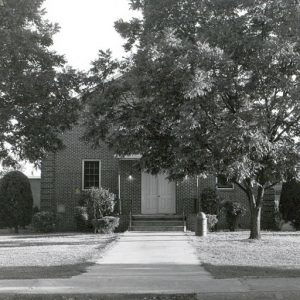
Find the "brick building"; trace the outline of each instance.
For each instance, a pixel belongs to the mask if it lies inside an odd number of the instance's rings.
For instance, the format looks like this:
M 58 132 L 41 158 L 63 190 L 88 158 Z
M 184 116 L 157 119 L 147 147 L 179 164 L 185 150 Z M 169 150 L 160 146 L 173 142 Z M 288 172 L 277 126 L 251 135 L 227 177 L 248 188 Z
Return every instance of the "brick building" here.
M 58 230 L 76 230 L 74 219 L 75 208 L 78 204 L 81 191 L 92 186 L 101 186 L 118 195 L 119 201 L 118 205 L 121 221 L 120 229 L 125 231 L 131 223 L 131 215 L 158 216 L 175 216 L 181 219 L 186 219 L 187 229 L 193 229 L 194 218 L 198 210 L 201 191 L 206 187 L 216 188 L 221 198 L 225 200 L 240 201 L 247 207 L 247 200 L 243 191 L 235 185 L 222 182 L 214 176 L 210 176 L 204 179 L 199 177 L 187 177 L 181 182 L 169 182 L 164 175 L 153 176 L 144 172 L 139 169 L 139 157 L 133 157 L 117 158 L 103 142 L 97 150 L 80 140 L 84 130 L 79 125 L 63 135 L 65 149 L 58 152 L 49 154 L 42 164 L 41 183 L 41 209 L 55 212 L 58 216 Z M 266 195 L 262 218 L 262 227 L 271 229 L 275 226 L 274 219 L 274 190 L 269 190 Z M 239 227 L 244 228 L 249 228 L 249 214 L 240 219 Z M 221 229 L 225 224 L 222 218 L 218 225 Z

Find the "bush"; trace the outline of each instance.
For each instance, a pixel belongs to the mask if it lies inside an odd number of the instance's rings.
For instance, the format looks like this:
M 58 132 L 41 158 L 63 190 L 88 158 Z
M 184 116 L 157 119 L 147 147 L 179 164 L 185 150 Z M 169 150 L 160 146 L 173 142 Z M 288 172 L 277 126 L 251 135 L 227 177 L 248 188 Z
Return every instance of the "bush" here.
M 230 231 L 234 231 L 236 230 L 238 226 L 238 222 L 239 218 L 240 217 L 244 215 L 246 211 L 245 207 L 239 202 L 225 201 L 222 206 L 225 211 L 225 215 L 228 226 Z
M 25 227 L 25 226 L 30 224 L 32 219 L 33 204 L 33 200 L 31 188 L 29 180 L 24 174 L 18 171 L 11 171 L 5 175 L 0 181 L 0 213 L 1 225 L 11 228 L 14 228 L 16 233 L 18 232 L 19 226 Z
M 201 211 L 205 213 L 206 214 L 214 215 L 218 215 L 220 206 L 220 198 L 218 195 L 216 190 L 211 188 L 204 188 L 201 194 Z
M 114 210 L 114 207 L 116 202 L 116 198 L 114 194 L 110 193 L 108 189 L 100 188 L 92 188 L 82 193 L 81 201 L 80 201 L 82 206 L 86 207 L 89 220 L 101 218 L 112 214 Z
M 300 183 L 296 181 L 292 180 L 283 184 L 282 189 L 280 200 L 279 208 L 280 214 L 285 222 L 291 222 L 294 227 L 297 229 L 295 230 L 300 230 Z
M 55 216 L 53 213 L 45 211 L 43 211 L 36 213 L 33 217 L 32 222 L 34 229 L 38 232 L 46 233 L 51 232 L 52 232 L 55 230 L 56 220 Z
M 74 216 L 77 229 L 80 231 L 85 231 L 89 229 L 87 228 L 91 228 L 88 216 L 87 209 L 86 207 L 82 206 L 79 206 L 75 207 L 75 216 Z
M 93 227 L 94 225 L 95 232 L 105 233 L 106 234 L 113 233 L 115 229 L 119 226 L 119 218 L 117 217 L 111 216 L 107 216 L 100 219 L 93 219 L 92 221 Z
M 111 216 L 114 212 L 114 209 L 117 202 L 115 195 L 108 190 L 103 188 L 92 188 L 88 190 L 83 192 L 82 192 L 79 204 L 81 206 L 76 207 L 75 214 L 75 221 L 77 225 L 77 230 L 87 230 L 93 228 L 95 229 L 95 232 L 108 233 L 113 232 L 115 228 L 117 228 L 119 224 L 119 218 Z
M 218 220 L 217 215 L 212 215 L 208 214 L 206 215 L 207 219 L 207 224 L 209 232 L 210 231 L 215 231 L 215 227 L 218 222 Z

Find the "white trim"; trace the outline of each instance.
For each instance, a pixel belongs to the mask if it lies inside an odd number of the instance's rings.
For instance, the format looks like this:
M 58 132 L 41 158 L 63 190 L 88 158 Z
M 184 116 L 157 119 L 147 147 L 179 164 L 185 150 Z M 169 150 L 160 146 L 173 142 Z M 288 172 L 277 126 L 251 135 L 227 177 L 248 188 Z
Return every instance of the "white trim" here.
M 136 160 L 141 159 L 142 155 L 127 155 L 123 156 L 115 155 L 115 158 L 122 160 Z
M 122 209 L 121 196 L 121 176 L 122 175 L 118 174 L 118 190 L 119 206 L 119 210 L 120 214 L 122 213 Z
M 218 176 L 216 176 L 216 181 L 215 179 L 216 183 L 216 186 L 217 190 L 226 190 L 224 191 L 229 190 L 234 190 L 234 183 L 231 183 L 231 186 L 233 187 L 218 187 Z
M 81 188 L 83 190 L 89 190 L 84 188 L 84 163 L 87 161 L 98 161 L 99 163 L 99 187 L 101 187 L 101 160 L 97 159 L 82 159 L 82 169 L 81 171 L 82 175 L 82 179 Z

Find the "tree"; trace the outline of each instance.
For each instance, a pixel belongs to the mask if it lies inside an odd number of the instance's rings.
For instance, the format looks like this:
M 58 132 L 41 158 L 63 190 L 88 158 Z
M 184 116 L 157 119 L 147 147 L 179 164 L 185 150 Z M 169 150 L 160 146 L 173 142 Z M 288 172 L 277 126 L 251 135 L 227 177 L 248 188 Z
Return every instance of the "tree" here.
M 259 239 L 261 212 L 265 190 L 289 176 L 297 177 L 296 166 L 299 160 L 300 106 L 299 96 L 300 44 L 299 24 L 300 16 L 299 1 L 271 0 L 214 0 L 131 0 L 131 7 L 142 12 L 143 17 L 126 22 L 119 20 L 115 27 L 126 40 L 125 47 L 130 55 L 124 60 L 117 62 L 110 57 L 109 52 L 102 52 L 91 70 L 90 83 L 94 90 L 85 95 L 90 107 L 86 120 L 86 138 L 97 144 L 102 137 L 118 155 L 141 154 L 141 166 L 153 173 L 168 169 L 171 179 L 180 179 L 187 175 L 222 174 L 241 188 L 248 197 L 251 216 L 250 239 Z
M 31 223 L 32 214 L 33 208 L 33 200 L 31 188 L 29 180 L 24 174 L 18 171 L 11 171 L 4 176 L 0 181 L 0 212 L 1 224 L 14 229 L 17 234 L 19 226 L 25 226 Z
M 43 19 L 44 11 L 40 8 L 44 0 L 1 0 L 0 5 L 0 38 L 1 42 L 0 49 L 0 161 L 3 160 L 4 164 L 11 164 L 15 161 L 11 157 L 17 157 L 35 162 L 43 157 L 47 151 L 52 151 L 62 148 L 62 142 L 58 135 L 71 126 L 77 119 L 79 102 L 75 95 L 79 92 L 82 75 L 69 68 L 65 68 L 65 58 L 49 49 L 53 42 L 52 37 L 58 30 L 58 25 L 50 23 Z

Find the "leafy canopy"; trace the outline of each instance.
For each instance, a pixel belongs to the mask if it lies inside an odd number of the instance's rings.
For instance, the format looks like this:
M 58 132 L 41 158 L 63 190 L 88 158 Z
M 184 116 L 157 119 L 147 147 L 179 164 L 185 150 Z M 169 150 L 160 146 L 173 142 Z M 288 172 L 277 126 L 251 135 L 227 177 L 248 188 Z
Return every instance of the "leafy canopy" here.
M 43 0 L 1 0 L 0 5 L 0 135 L 0 160 L 7 164 L 13 163 L 13 160 L 9 157 L 9 153 L 13 153 L 22 159 L 28 159 L 33 162 L 39 160 L 48 151 L 52 151 L 62 147 L 62 142 L 57 135 L 70 127 L 72 123 L 76 121 L 79 102 L 74 96 L 78 93 L 81 80 L 81 76 L 70 68 L 65 68 L 65 58 L 49 49 L 53 43 L 52 37 L 58 30 L 58 25 L 50 23 L 43 18 L 44 12 L 41 8 Z
M 228 178 L 237 182 L 242 188 L 249 189 L 256 185 L 266 188 L 289 175 L 296 176 L 296 165 L 299 161 L 300 107 L 299 95 L 300 49 L 300 10 L 299 1 L 273 0 L 213 0 L 131 0 L 131 7 L 142 12 L 143 17 L 126 22 L 120 19 L 115 27 L 126 40 L 125 47 L 129 54 L 127 59 L 118 62 L 111 58 L 110 52 L 101 52 L 91 71 L 90 83 L 95 91 L 86 95 L 90 106 L 86 120 L 87 129 L 86 138 L 97 144 L 103 137 L 118 155 L 141 154 L 142 166 L 154 173 L 164 169 L 169 170 L 171 178 L 181 178 L 186 175 L 205 174 L 213 171 L 225 174 Z

